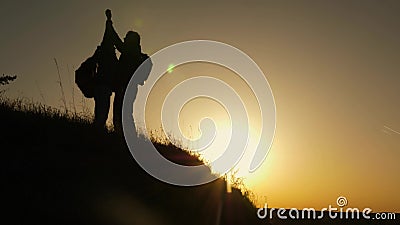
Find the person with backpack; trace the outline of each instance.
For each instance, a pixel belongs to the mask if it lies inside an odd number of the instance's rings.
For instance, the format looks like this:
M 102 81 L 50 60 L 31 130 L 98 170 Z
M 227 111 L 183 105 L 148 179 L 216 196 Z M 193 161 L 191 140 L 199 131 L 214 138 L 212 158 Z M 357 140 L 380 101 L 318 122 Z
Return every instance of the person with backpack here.
M 126 89 L 129 82 L 132 76 L 140 65 L 147 59 L 150 57 L 146 54 L 142 53 L 140 42 L 140 36 L 137 32 L 133 31 L 128 31 L 123 41 L 122 40 L 117 33 L 114 28 L 110 16 L 107 20 L 106 24 L 107 28 L 110 32 L 114 44 L 116 48 L 121 54 L 118 61 L 117 70 L 115 78 L 113 83 L 115 95 L 114 99 L 113 108 L 113 122 L 115 131 L 120 132 L 122 131 L 122 109 L 123 101 Z M 135 89 L 129 94 L 137 94 L 137 84 L 143 85 L 148 75 L 150 68 L 146 68 L 147 73 L 135 81 L 138 82 L 134 84 Z M 111 16 L 111 10 L 110 13 Z
M 94 116 L 95 114 L 94 122 L 95 126 L 101 129 L 105 128 L 109 112 L 110 106 L 110 100 L 112 92 L 112 82 L 116 73 L 118 61 L 115 50 L 112 31 L 107 24 L 111 22 L 111 11 L 106 9 L 106 15 L 107 19 L 105 31 L 103 37 L 101 44 L 97 48 L 93 56 L 94 61 L 96 61 L 97 65 L 97 70 L 95 78 L 94 83 L 93 95 L 95 103 Z

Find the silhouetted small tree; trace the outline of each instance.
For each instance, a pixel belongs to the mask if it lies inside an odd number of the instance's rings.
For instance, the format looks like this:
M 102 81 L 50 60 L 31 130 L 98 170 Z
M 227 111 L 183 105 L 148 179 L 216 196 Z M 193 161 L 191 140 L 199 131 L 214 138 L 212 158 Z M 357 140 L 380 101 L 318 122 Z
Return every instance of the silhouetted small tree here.
M 0 76 L 0 85 L 4 85 L 8 84 L 16 79 L 17 77 L 16 75 L 12 76 L 13 75 L 6 75 L 2 74 L 4 75 Z

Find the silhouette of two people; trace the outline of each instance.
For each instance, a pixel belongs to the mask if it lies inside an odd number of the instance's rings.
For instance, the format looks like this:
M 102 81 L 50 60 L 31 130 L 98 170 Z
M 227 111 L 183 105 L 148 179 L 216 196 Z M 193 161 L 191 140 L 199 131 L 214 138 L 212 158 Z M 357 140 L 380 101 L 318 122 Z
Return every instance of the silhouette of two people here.
M 128 31 L 123 41 L 114 29 L 112 19 L 111 10 L 107 9 L 106 12 L 106 26 L 102 42 L 98 47 L 94 55 L 95 60 L 98 62 L 96 87 L 94 96 L 95 104 L 95 125 L 104 129 L 106 122 L 110 106 L 110 98 L 113 91 L 115 93 L 113 105 L 113 123 L 115 131 L 120 132 L 122 131 L 122 108 L 125 92 L 128 84 L 132 76 L 136 70 L 145 60 L 149 58 L 147 54 L 142 53 L 140 42 L 140 35 L 136 32 L 132 31 Z M 147 72 L 147 76 L 143 77 L 134 84 L 134 87 L 129 94 L 134 94 L 136 98 L 138 84 L 143 85 L 148 76 Z M 119 59 L 117 58 L 115 50 L 116 49 L 121 53 Z

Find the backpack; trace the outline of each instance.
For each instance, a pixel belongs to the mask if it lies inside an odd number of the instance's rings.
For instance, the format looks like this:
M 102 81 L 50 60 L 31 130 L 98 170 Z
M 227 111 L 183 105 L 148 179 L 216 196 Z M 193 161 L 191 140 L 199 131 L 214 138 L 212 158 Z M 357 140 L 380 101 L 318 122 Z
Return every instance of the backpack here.
M 147 54 L 142 54 L 138 68 L 140 66 L 142 66 L 141 71 L 143 73 L 139 73 L 135 75 L 138 77 L 134 77 L 135 83 L 136 83 L 140 85 L 144 85 L 145 81 L 147 80 L 150 73 L 153 65 L 151 60 Z M 145 61 L 148 59 L 149 59 L 147 62 Z
M 129 57 L 128 61 L 126 56 L 125 58 L 120 57 L 118 64 L 118 71 L 116 76 L 114 76 L 113 82 L 113 86 L 117 89 L 122 87 L 126 87 L 132 78 L 132 82 L 136 85 L 144 85 L 144 83 L 147 79 L 151 71 L 153 64 L 149 56 L 146 54 L 141 53 L 140 57 Z M 141 68 L 141 73 L 135 73 L 140 66 Z
M 94 57 L 89 57 L 91 58 L 86 59 L 75 72 L 75 83 L 76 83 L 78 87 L 86 98 L 93 98 L 94 96 L 94 91 L 96 83 L 96 78 L 97 63 Z

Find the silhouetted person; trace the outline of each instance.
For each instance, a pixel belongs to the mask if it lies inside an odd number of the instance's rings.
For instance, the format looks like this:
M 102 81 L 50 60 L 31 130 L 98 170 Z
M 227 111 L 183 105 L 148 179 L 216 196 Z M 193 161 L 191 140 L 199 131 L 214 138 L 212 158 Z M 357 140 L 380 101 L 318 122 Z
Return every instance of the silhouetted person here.
M 140 35 L 136 32 L 132 31 L 128 31 L 123 42 L 114 29 L 111 19 L 108 19 L 106 25 L 107 29 L 111 31 L 113 37 L 114 44 L 117 49 L 121 54 L 118 63 L 117 67 L 117 71 L 114 82 L 114 87 L 115 95 L 113 107 L 113 121 L 114 127 L 117 132 L 122 132 L 122 107 L 125 91 L 130 80 L 132 76 L 136 70 L 148 57 L 148 55 L 141 52 Z M 135 89 L 129 94 L 137 94 L 137 85 L 139 84 L 143 85 L 144 81 L 147 77 L 138 83 L 134 84 Z
M 109 111 L 110 105 L 110 99 L 112 92 L 113 87 L 112 83 L 116 72 L 118 60 L 116 56 L 114 44 L 114 39 L 112 31 L 107 24 L 111 22 L 111 11 L 106 9 L 106 13 L 107 19 L 106 26 L 101 45 L 97 47 L 94 57 L 97 62 L 97 71 L 96 82 L 94 92 L 95 108 L 94 112 L 95 116 L 95 123 L 96 127 L 103 129 L 105 126 Z

